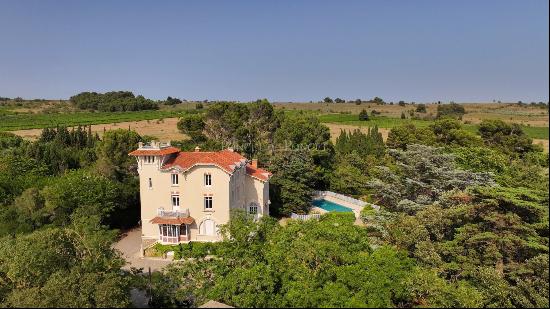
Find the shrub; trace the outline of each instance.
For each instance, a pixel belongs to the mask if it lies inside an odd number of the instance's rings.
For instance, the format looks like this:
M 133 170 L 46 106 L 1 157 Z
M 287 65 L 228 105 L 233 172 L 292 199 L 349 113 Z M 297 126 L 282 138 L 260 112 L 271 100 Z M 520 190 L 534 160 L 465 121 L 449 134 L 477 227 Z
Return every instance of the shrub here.
M 368 113 L 364 108 L 359 114 L 359 120 L 364 121 L 368 121 L 369 119 Z

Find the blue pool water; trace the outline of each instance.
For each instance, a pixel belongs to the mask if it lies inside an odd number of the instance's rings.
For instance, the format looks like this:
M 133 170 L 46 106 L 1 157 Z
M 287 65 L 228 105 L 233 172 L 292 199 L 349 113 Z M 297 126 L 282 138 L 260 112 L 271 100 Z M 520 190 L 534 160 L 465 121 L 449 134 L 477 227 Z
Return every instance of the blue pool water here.
M 352 212 L 352 209 L 349 208 L 338 204 L 333 202 L 328 201 L 323 199 L 319 199 L 317 200 L 313 200 L 312 203 L 315 206 L 323 209 L 328 211 L 341 212 Z

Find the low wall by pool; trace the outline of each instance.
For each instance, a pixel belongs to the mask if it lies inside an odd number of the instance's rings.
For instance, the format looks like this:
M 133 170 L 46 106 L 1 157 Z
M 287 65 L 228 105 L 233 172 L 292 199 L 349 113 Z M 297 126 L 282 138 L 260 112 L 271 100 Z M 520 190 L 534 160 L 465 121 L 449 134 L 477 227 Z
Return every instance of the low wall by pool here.
M 355 214 L 356 218 L 359 218 L 362 210 L 367 205 L 371 207 L 376 210 L 379 210 L 379 206 L 356 199 L 344 195 L 329 191 L 315 191 L 313 196 L 313 200 L 324 200 L 331 203 L 348 208 Z M 324 213 L 332 210 L 330 209 L 328 210 L 321 207 L 317 207 L 314 201 L 312 210 L 317 212 Z

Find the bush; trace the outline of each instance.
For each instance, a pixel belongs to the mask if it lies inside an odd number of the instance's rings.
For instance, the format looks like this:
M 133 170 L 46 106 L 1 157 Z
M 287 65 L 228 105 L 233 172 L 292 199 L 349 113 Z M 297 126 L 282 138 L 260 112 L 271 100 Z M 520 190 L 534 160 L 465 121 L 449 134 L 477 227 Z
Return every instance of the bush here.
M 164 103 L 166 105 L 174 105 L 182 103 L 182 100 L 177 98 L 173 98 L 169 96 L 168 96 Z
M 359 120 L 364 121 L 368 121 L 369 119 L 368 113 L 364 108 L 359 114 Z
M 455 118 L 462 119 L 462 117 L 466 112 L 465 113 L 465 108 L 463 106 L 453 102 L 449 103 L 451 104 L 445 105 L 438 105 L 437 110 L 437 118 L 441 118 L 446 116 Z
M 427 112 L 426 105 L 424 104 L 419 104 L 416 108 L 416 112 L 421 113 L 425 113 Z
M 151 247 L 145 250 L 145 255 L 152 257 L 161 257 L 165 256 L 168 252 L 173 251 L 174 253 L 174 259 L 177 260 L 185 258 L 203 258 L 209 255 L 219 255 L 222 251 L 224 244 L 223 242 L 209 243 L 211 242 L 190 242 L 188 243 L 183 243 L 175 245 L 166 245 L 158 243 Z

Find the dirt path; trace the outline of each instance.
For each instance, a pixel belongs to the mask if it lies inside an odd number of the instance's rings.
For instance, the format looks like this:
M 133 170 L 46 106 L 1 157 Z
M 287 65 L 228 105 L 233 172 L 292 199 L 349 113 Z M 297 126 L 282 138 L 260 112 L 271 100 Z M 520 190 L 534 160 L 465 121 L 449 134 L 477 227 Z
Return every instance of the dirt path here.
M 105 130 L 118 129 L 127 129 L 129 128 L 136 131 L 141 135 L 146 135 L 153 136 L 162 141 L 179 140 L 186 139 L 187 135 L 180 133 L 177 129 L 178 118 L 166 118 L 162 120 L 151 120 L 135 121 L 105 124 L 100 124 L 92 125 L 92 132 L 96 132 L 101 136 Z M 14 133 L 26 139 L 34 140 L 38 138 L 42 131 L 42 129 L 30 129 L 28 130 L 23 130 L 11 131 Z

